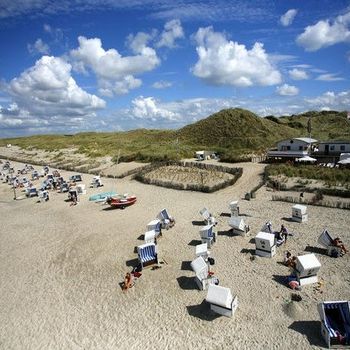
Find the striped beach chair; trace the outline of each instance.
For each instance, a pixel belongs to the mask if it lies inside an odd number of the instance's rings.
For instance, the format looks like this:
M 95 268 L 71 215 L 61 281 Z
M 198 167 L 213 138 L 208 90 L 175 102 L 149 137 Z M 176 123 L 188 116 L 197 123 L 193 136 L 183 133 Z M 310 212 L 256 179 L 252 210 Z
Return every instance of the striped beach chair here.
M 137 247 L 138 257 L 138 259 L 142 267 L 142 268 L 149 265 L 154 264 L 158 264 L 158 260 L 157 247 L 154 243 L 146 243 Z
M 322 335 L 326 342 L 329 348 L 334 347 L 344 346 L 350 347 L 350 301 L 328 301 L 319 304 L 318 309 L 321 319 L 321 331 Z

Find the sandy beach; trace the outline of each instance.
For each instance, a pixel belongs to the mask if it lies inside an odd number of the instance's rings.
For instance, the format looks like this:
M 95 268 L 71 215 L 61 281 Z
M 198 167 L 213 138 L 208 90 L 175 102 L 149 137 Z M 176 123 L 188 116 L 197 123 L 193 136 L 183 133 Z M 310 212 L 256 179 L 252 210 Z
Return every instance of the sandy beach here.
M 349 210 L 308 206 L 309 220 L 305 223 L 290 222 L 292 204 L 270 200 L 273 192 L 265 187 L 260 188 L 254 200 L 244 200 L 244 194 L 257 184 L 264 164 L 244 163 L 233 165 L 243 167 L 243 175 L 235 185 L 211 194 L 187 191 L 180 191 L 142 184 L 129 177 L 121 179 L 104 178 L 104 187 L 97 189 L 87 189 L 87 195 L 81 196 L 79 205 L 71 207 L 66 195 L 50 191 L 50 201 L 37 204 L 37 197 L 13 200 L 13 192 L 9 185 L 0 183 L 0 210 L 1 214 L 0 247 L 0 349 L 7 349 L 282 349 L 318 349 L 326 346 L 321 336 L 317 303 L 326 300 L 350 300 L 349 253 L 340 258 L 330 258 L 316 241 L 325 226 L 333 236 L 340 236 L 346 245 L 350 247 Z M 195 257 L 195 245 L 199 243 L 199 231 L 203 223 L 199 211 L 206 206 L 217 219 L 218 240 L 210 250 L 216 264 L 211 267 L 221 284 L 238 296 L 239 305 L 233 319 L 213 314 L 205 302 L 206 291 L 197 290 L 190 264 Z M 142 236 L 148 224 L 163 207 L 176 219 L 176 226 L 163 232 L 163 236 L 158 242 L 159 257 L 162 262 L 160 269 L 145 268 L 133 288 L 124 293 L 120 285 L 125 275 L 137 262 L 136 246 L 143 243 Z M 298 293 L 303 299 L 299 302 L 291 302 L 292 290 L 285 285 L 284 278 L 290 274 L 289 269 L 281 263 L 286 249 L 297 255 L 314 252 L 322 265 L 318 276 L 322 283 L 321 289 L 313 285 L 304 286 Z M 283 222 L 293 234 L 272 258 L 254 258 L 254 237 L 268 219 L 277 230 Z M 108 210 L 107 206 L 87 201 L 90 195 L 111 190 L 137 195 L 137 204 L 122 210 Z M 233 200 L 239 200 L 240 212 L 251 230 L 246 237 L 231 235 L 228 227 L 229 203 Z M 83 174 L 83 182 L 88 186 L 92 178 L 91 174 Z M 60 171 L 66 179 L 72 172 Z M 17 170 L 21 163 L 12 162 Z

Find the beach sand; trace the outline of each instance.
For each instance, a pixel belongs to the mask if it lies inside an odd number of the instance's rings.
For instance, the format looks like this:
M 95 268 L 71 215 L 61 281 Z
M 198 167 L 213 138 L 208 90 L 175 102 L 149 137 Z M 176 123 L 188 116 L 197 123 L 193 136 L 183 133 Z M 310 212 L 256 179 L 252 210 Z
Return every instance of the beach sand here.
M 6 184 L 0 184 L 0 211 L 1 215 L 0 246 L 0 349 L 250 349 L 317 349 L 326 346 L 321 336 L 317 303 L 326 300 L 350 300 L 349 254 L 336 259 L 326 255 L 316 240 L 326 226 L 333 236 L 340 236 L 346 245 L 350 246 L 350 216 L 347 210 L 308 206 L 309 220 L 303 224 L 290 221 L 292 204 L 272 201 L 272 192 L 264 186 L 257 193 L 256 198 L 249 201 L 244 200 L 244 195 L 258 183 L 258 174 L 264 169 L 262 164 L 242 163 L 243 175 L 235 185 L 211 194 L 175 190 L 142 184 L 130 178 L 116 179 L 104 178 L 104 188 L 87 190 L 87 195 L 80 197 L 79 205 L 71 207 L 66 194 L 50 192 L 50 201 L 37 204 L 37 198 L 13 200 L 13 190 Z M 199 230 L 202 224 L 199 211 L 206 206 L 217 219 L 218 239 L 210 251 L 216 262 L 212 269 L 222 285 L 230 288 L 238 297 L 239 305 L 233 319 L 213 314 L 205 302 L 206 292 L 197 290 L 189 264 L 195 257 L 195 244 L 199 243 Z M 153 220 L 163 207 L 176 219 L 175 227 L 163 231 L 163 237 L 158 240 L 159 258 L 163 262 L 158 269 L 145 268 L 133 288 L 123 293 L 120 286 L 124 276 L 137 262 L 136 246 L 143 243 L 142 236 L 149 221 Z M 314 252 L 321 263 L 319 278 L 323 283 L 321 289 L 310 284 L 297 293 L 303 298 L 300 302 L 290 302 L 293 291 L 284 284 L 284 278 L 291 273 L 281 262 L 286 249 L 297 255 Z M 277 230 L 283 222 L 293 234 L 273 258 L 254 258 L 254 237 L 268 219 Z M 90 195 L 111 190 L 137 195 L 137 204 L 122 210 L 109 210 L 107 206 L 87 201 Z M 229 202 L 239 200 L 240 212 L 251 229 L 247 237 L 233 236 L 229 233 Z M 83 182 L 88 185 L 93 175 L 83 174 Z M 64 178 L 73 173 L 62 171 Z

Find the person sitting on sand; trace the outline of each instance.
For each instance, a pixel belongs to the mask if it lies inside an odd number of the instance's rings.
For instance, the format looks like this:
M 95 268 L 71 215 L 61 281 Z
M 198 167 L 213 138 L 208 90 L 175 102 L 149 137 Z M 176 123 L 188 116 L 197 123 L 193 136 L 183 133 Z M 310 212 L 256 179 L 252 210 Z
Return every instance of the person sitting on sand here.
M 279 232 L 279 234 L 283 240 L 284 237 L 284 243 L 286 243 L 288 234 L 288 231 L 286 227 L 285 227 L 282 223 L 281 228 Z
M 123 290 L 124 291 L 128 290 L 130 288 L 134 285 L 133 277 L 131 273 L 127 272 L 124 279 Z
M 288 266 L 290 259 L 291 261 L 292 256 L 290 252 L 288 251 L 286 251 L 284 258 L 284 264 Z
M 339 237 L 336 237 L 332 242 L 333 245 L 337 247 L 341 248 L 341 252 L 344 254 L 347 253 L 347 249 L 345 247 L 343 243 L 340 239 Z
M 285 261 L 286 266 L 290 267 L 294 269 L 296 268 L 296 263 L 297 257 L 295 256 L 290 256 L 286 262 Z

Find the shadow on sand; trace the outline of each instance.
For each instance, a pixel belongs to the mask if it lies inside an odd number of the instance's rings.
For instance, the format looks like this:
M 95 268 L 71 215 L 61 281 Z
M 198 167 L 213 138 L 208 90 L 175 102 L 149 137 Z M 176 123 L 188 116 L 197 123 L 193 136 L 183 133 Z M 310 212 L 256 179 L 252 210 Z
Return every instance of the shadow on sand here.
M 296 222 L 290 217 L 282 217 L 281 220 L 288 222 Z
M 183 261 L 181 264 L 181 270 L 188 271 L 192 271 L 191 264 L 190 266 L 191 262 L 192 261 Z
M 309 246 L 306 246 L 304 250 L 307 252 L 308 252 L 324 255 L 328 255 L 327 252 L 327 250 L 323 248 L 316 247 L 308 245 Z
M 314 321 L 310 320 L 312 321 L 294 321 L 288 328 L 293 330 L 307 337 L 308 341 L 309 341 L 310 345 L 315 346 L 321 348 L 326 347 L 326 345 L 323 341 L 321 334 L 321 328 L 320 321 Z
M 186 290 L 193 290 L 198 289 L 196 283 L 194 279 L 194 277 L 181 276 L 177 278 L 177 281 L 181 289 Z
M 210 306 L 204 299 L 202 303 L 198 305 L 194 305 L 186 306 L 189 315 L 200 319 L 206 321 L 212 321 L 219 317 L 220 317 L 220 315 L 215 313 L 210 309 Z
M 134 267 L 138 265 L 139 263 L 138 259 L 136 258 L 132 259 L 126 261 L 126 266 L 130 267 Z
M 195 246 L 200 244 L 203 242 L 200 240 L 193 240 L 189 242 L 188 245 L 193 246 Z
M 255 254 L 255 249 L 250 249 L 244 248 L 239 252 L 246 254 L 256 255 Z
M 197 226 L 204 226 L 207 224 L 202 220 L 203 221 L 198 221 L 194 220 L 196 221 L 192 221 L 192 225 Z

